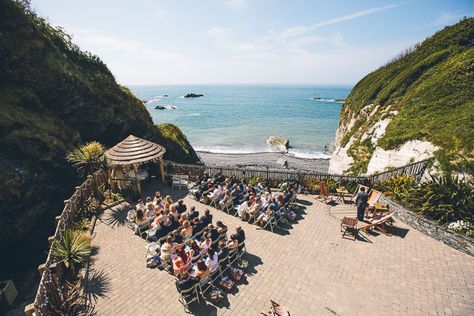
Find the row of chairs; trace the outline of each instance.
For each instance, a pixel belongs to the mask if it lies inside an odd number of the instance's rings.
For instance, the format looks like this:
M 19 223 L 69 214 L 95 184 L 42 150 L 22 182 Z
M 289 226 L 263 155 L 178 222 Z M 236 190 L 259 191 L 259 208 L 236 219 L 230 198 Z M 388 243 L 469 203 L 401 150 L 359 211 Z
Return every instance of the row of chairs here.
M 294 196 L 291 200 L 284 205 L 279 208 L 276 213 L 281 214 L 277 219 L 274 215 L 269 219 L 263 227 L 263 229 L 267 229 L 268 226 L 273 233 L 275 227 L 279 227 L 278 224 L 280 224 L 282 220 L 288 212 L 290 208 L 294 206 L 296 202 L 296 197 Z M 234 205 L 234 200 L 230 199 L 224 206 L 222 210 L 223 211 L 230 215 L 238 216 L 239 205 Z M 255 222 L 260 213 L 255 215 L 251 214 L 248 219 L 248 223 Z M 211 207 L 213 206 L 217 208 L 217 203 L 219 202 L 212 198 L 209 206 Z
M 245 243 L 244 243 L 236 248 L 229 252 L 228 256 L 220 260 L 218 264 L 218 268 L 211 273 L 204 277 L 200 279 L 198 283 L 192 287 L 188 289 L 181 291 L 180 294 L 179 302 L 183 305 L 185 312 L 190 312 L 189 307 L 190 304 L 196 301 L 200 303 L 201 298 L 205 298 L 206 294 L 212 289 L 216 288 L 215 284 L 218 280 L 222 279 L 227 271 L 232 267 L 233 267 L 234 263 L 241 259 L 246 252 Z

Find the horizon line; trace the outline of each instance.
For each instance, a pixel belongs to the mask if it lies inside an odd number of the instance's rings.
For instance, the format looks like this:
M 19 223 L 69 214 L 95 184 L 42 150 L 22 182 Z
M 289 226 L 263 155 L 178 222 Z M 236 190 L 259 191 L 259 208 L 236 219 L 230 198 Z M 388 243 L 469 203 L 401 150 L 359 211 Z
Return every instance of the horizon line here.
M 349 87 L 353 87 L 356 83 L 270 83 L 272 82 L 264 83 L 247 83 L 243 82 L 237 83 L 195 83 L 189 82 L 191 83 L 162 83 L 140 84 L 127 84 L 125 83 L 120 85 L 129 86 L 170 86 L 201 85 L 205 86 L 206 85 L 222 85 L 220 86 L 228 85 L 226 86 L 233 85 L 278 85 L 311 86 L 332 86 Z

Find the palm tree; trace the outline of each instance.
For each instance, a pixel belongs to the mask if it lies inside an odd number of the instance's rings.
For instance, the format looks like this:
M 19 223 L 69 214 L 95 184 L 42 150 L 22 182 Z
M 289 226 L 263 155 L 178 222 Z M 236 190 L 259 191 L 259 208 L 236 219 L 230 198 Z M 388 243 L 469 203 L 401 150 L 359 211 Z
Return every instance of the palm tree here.
M 59 241 L 55 241 L 52 246 L 52 254 L 55 259 L 63 263 L 66 268 L 74 274 L 75 274 L 75 268 L 83 263 L 87 260 L 91 253 L 90 237 L 85 233 L 77 231 L 70 230 L 66 230 L 61 240 Z
M 100 169 L 101 169 L 101 165 L 104 161 L 108 161 L 105 157 L 105 153 L 106 149 L 101 143 L 94 141 L 81 146 L 76 148 L 67 154 L 67 160 L 72 162 L 74 166 L 78 169 L 79 173 L 83 176 L 89 175 Z

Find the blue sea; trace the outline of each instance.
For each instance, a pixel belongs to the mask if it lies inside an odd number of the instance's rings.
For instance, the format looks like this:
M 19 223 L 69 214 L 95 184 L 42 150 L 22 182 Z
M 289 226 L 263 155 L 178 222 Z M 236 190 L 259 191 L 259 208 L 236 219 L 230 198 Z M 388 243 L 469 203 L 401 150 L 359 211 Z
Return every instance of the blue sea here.
M 291 146 L 288 154 L 303 158 L 329 158 L 329 154 L 324 152 L 324 146 L 335 138 L 342 103 L 335 102 L 335 99 L 345 99 L 352 87 L 297 85 L 164 85 L 162 86 L 133 86 L 129 87 L 138 98 L 146 101 L 145 106 L 150 113 L 155 124 L 172 123 L 180 127 L 196 150 L 220 153 L 248 153 L 276 151 L 264 142 L 270 135 L 279 135 L 288 138 Z M 199 98 L 183 98 L 188 93 L 204 94 Z M 155 109 L 156 105 L 165 106 L 166 110 Z M 321 99 L 313 100 L 314 96 Z

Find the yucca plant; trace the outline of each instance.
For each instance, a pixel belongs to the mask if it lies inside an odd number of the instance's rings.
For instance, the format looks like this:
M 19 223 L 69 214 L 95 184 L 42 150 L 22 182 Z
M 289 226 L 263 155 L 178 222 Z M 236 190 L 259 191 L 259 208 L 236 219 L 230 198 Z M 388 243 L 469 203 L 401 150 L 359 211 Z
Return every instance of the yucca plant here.
M 396 200 L 402 200 L 406 199 L 409 194 L 416 188 L 417 184 L 416 179 L 412 176 L 398 175 L 391 178 L 385 180 L 381 182 L 377 185 L 377 189 L 385 192 L 389 192 Z
M 78 231 L 66 230 L 61 240 L 54 242 L 52 246 L 52 255 L 58 262 L 62 262 L 66 268 L 71 271 L 74 276 L 76 268 L 82 264 L 87 260 L 91 253 L 90 236 L 86 233 Z
M 105 148 L 100 142 L 93 141 L 81 146 L 76 148 L 70 152 L 67 156 L 67 160 L 73 163 L 73 164 L 78 170 L 82 177 L 83 176 L 90 175 L 96 171 L 101 170 L 105 168 L 110 168 L 110 164 L 105 156 Z
M 429 180 L 422 183 L 417 187 L 407 194 L 406 201 L 411 208 L 419 213 L 436 220 L 440 224 L 446 224 L 458 220 L 466 220 L 471 221 L 474 217 L 474 189 L 472 181 L 466 180 L 450 174 L 442 175 L 431 175 Z

